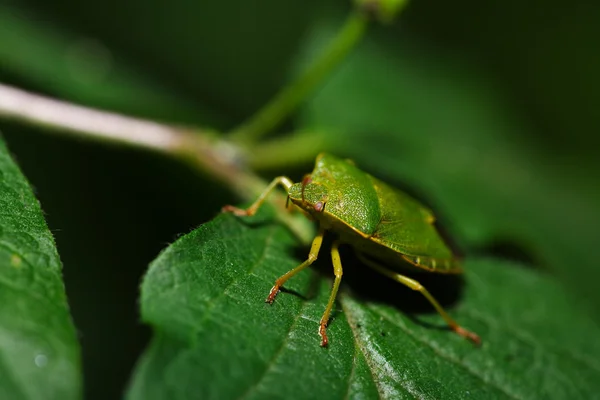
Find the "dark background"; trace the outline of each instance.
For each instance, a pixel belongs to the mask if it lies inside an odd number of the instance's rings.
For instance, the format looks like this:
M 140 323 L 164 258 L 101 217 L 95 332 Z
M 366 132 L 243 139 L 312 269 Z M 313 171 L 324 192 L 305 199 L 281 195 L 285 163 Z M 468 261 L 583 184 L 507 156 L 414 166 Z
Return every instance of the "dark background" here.
M 128 2 L 56 0 L 50 2 L 1 0 L 0 11 L 0 81 L 67 100 L 151 118 L 231 129 L 268 100 L 293 74 L 298 51 L 316 21 L 341 22 L 351 6 L 345 1 L 169 1 L 132 0 Z M 0 120 L 0 130 L 21 167 L 37 192 L 62 258 L 68 296 L 83 348 L 87 398 L 113 398 L 121 395 L 136 360 L 149 338 L 150 331 L 138 322 L 137 301 L 139 280 L 150 262 L 168 243 L 214 216 L 222 204 L 236 200 L 231 193 L 180 164 L 151 154 L 47 135 L 42 130 Z M 540 152 L 558 165 L 567 164 L 586 176 L 575 176 L 571 179 L 598 183 L 598 134 L 600 130 L 600 2 L 523 1 L 482 2 L 471 0 L 448 2 L 414 1 L 393 27 L 374 26 L 369 34 L 392 51 L 398 42 L 417 51 L 450 54 L 458 61 L 481 71 L 500 96 L 513 106 Z M 586 195 L 599 199 L 599 184 L 587 187 Z M 520 249 L 509 251 L 528 260 L 536 259 Z M 554 217 L 569 219 L 569 205 L 565 205 L 564 214 Z

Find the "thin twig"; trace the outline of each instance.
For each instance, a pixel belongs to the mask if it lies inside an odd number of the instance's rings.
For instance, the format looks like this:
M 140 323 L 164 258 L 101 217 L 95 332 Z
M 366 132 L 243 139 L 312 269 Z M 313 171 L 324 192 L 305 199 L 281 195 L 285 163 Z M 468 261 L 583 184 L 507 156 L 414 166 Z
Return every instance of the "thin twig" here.
M 241 155 L 242 151 L 238 146 L 219 138 L 215 133 L 208 130 L 193 130 L 73 104 L 32 93 L 0 83 L 0 118 L 11 119 L 25 124 L 43 127 L 58 134 L 67 134 L 76 138 L 92 140 L 108 144 L 122 145 L 155 151 L 185 162 L 228 187 L 244 200 L 251 200 L 258 196 L 266 186 L 266 182 L 246 168 Z M 303 242 L 307 242 L 309 233 L 304 222 L 299 222 L 282 209 L 278 209 L 278 215 Z
M 0 117 L 47 128 L 61 134 L 68 134 L 77 138 L 97 141 L 109 144 L 123 145 L 155 151 L 192 163 L 197 168 L 226 184 L 244 199 L 249 199 L 257 194 L 265 185 L 263 181 L 245 169 L 241 163 L 240 151 L 235 146 L 222 141 L 207 131 L 192 131 L 188 129 L 73 104 L 32 93 L 0 83 Z
M 247 121 L 230 133 L 230 138 L 235 141 L 243 143 L 253 143 L 269 132 L 284 120 L 306 97 L 346 56 L 355 46 L 364 35 L 369 20 L 363 11 L 355 11 L 349 15 L 344 25 L 314 63 L 294 81 L 282 90 L 268 103 Z
M 0 84 L 0 116 L 7 118 L 73 134 L 81 138 L 86 138 L 106 142 L 145 148 L 168 153 L 179 147 L 182 139 L 182 133 L 178 129 L 151 121 L 129 117 L 110 112 L 97 110 L 53 99 L 2 84 Z

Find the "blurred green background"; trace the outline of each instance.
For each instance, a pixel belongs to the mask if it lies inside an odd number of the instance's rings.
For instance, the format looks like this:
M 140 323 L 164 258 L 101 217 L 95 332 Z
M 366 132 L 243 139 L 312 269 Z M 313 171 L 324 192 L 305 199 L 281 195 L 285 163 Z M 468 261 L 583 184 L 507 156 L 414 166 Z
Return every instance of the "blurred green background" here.
M 524 260 L 541 269 L 553 269 L 574 291 L 582 279 L 579 301 L 593 315 L 600 316 L 600 306 L 593 296 L 593 280 L 600 277 L 596 263 L 599 225 L 600 159 L 598 152 L 600 125 L 600 3 L 573 1 L 434 2 L 414 0 L 393 27 L 372 26 L 367 39 L 282 131 L 303 128 L 326 129 L 323 147 L 355 158 L 369 171 L 407 178 L 397 184 L 424 196 L 439 211 L 466 251 L 490 252 Z M 130 1 L 126 2 L 58 0 L 50 2 L 0 0 L 0 81 L 70 101 L 160 120 L 212 127 L 227 131 L 251 115 L 294 75 L 331 36 L 352 6 L 346 0 L 308 1 Z M 0 130 L 21 167 L 37 192 L 63 261 L 67 291 L 83 348 L 86 398 L 113 398 L 121 395 L 134 364 L 149 339 L 149 330 L 138 323 L 137 298 L 139 281 L 148 264 L 170 241 L 215 216 L 222 204 L 236 200 L 230 192 L 176 162 L 147 153 L 62 138 L 11 122 L 0 121 Z M 474 162 L 454 165 L 463 151 L 491 164 Z M 292 169 L 295 175 L 311 168 L 312 159 Z M 378 152 L 378 160 L 360 154 L 364 147 Z M 396 163 L 403 172 L 389 173 Z M 449 186 L 460 194 L 447 194 Z

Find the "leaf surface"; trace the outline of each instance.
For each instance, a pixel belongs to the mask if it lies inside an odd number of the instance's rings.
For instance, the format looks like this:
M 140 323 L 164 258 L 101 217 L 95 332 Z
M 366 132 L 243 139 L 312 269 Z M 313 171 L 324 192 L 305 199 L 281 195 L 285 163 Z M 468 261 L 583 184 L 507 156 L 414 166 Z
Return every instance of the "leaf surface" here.
M 10 157 L 4 143 L 0 139 L 0 399 L 76 399 L 80 397 L 81 385 L 79 351 L 79 346 L 68 308 L 61 273 L 61 264 L 52 235 L 46 226 L 40 206 L 26 180 Z
M 244 222 L 230 215 L 221 215 L 169 246 L 152 264 L 142 286 L 142 312 L 144 321 L 154 326 L 155 334 L 152 344 L 140 362 L 128 394 L 129 399 L 191 398 L 250 399 L 279 398 L 449 398 L 482 397 L 527 399 L 532 398 L 589 398 L 600 392 L 600 346 L 596 339 L 600 333 L 599 327 L 562 296 L 561 287 L 551 278 L 508 262 L 491 259 L 473 259 L 466 262 L 466 286 L 457 292 L 457 282 L 433 281 L 430 289 L 446 304 L 449 292 L 457 305 L 449 310 L 460 323 L 482 335 L 483 345 L 478 348 L 444 328 L 441 318 L 430 310 L 417 293 L 379 276 L 354 261 L 353 252 L 342 253 L 345 270 L 343 287 L 329 329 L 330 347 L 321 349 L 317 332 L 318 322 L 327 302 L 331 284 L 331 267 L 326 246 L 315 268 L 291 278 L 272 306 L 263 303 L 274 279 L 301 262 L 304 255 L 294 256 L 294 241 L 286 229 L 270 221 L 266 213 Z

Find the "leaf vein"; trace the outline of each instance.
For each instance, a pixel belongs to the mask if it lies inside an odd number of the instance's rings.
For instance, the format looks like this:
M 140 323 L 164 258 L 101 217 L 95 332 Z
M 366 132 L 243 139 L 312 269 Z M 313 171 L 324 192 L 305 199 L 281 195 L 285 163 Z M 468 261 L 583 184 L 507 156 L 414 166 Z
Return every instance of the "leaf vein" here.
M 301 317 L 308 301 L 302 299 L 302 304 L 300 308 L 299 312 L 294 318 L 283 341 L 282 341 L 280 346 L 275 352 L 269 361 L 266 365 L 266 367 L 261 375 L 254 384 L 249 386 L 248 390 L 237 399 L 247 398 L 260 384 L 263 381 L 275 364 L 275 360 L 280 357 L 284 350 L 287 344 L 291 337 L 291 334 Z
M 369 371 L 371 375 L 371 378 L 377 389 L 380 398 L 385 398 L 386 392 L 383 388 L 381 383 L 377 378 L 374 373 L 376 367 L 367 353 L 367 351 L 364 347 L 364 345 L 361 340 L 356 326 L 357 322 L 353 317 L 353 315 L 351 311 L 343 301 L 344 297 L 342 297 L 342 301 L 340 301 L 342 308 L 347 316 L 349 325 L 353 333 L 355 340 L 355 344 L 364 356 L 367 363 L 369 367 Z M 414 398 L 419 397 L 413 393 L 400 381 L 398 381 L 406 393 Z
M 514 399 L 522 399 L 519 395 L 509 392 L 505 388 L 486 378 L 461 362 L 454 357 L 442 351 L 436 346 L 434 346 L 431 342 L 421 339 L 409 329 L 403 326 L 380 310 L 375 309 L 369 305 L 369 309 L 403 331 L 416 341 L 427 346 L 436 354 L 441 358 L 450 362 L 458 366 L 469 373 L 476 378 L 498 390 L 507 396 Z

